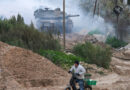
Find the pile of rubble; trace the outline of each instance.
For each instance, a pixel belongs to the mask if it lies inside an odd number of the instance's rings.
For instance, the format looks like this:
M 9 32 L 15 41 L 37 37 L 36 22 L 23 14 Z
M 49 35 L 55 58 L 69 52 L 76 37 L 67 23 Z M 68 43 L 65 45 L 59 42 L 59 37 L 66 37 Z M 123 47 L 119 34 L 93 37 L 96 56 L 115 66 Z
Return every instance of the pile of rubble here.
M 97 38 L 92 35 L 86 35 L 84 39 L 84 41 L 87 41 L 93 43 L 97 43 L 99 41 L 96 39 Z
M 130 49 L 130 43 L 123 48 L 127 49 Z
M 130 49 L 126 50 L 123 50 L 119 52 L 113 54 L 114 56 L 114 57 L 125 60 L 130 60 Z
M 84 43 L 85 42 L 84 39 L 84 35 L 81 35 L 74 33 L 70 34 L 67 34 L 66 37 L 66 49 L 72 49 L 73 47 L 74 46 L 78 43 Z M 63 36 L 61 36 L 60 39 L 61 43 L 60 41 L 61 45 L 63 45 Z
M 114 57 L 125 60 L 130 60 L 130 44 L 126 45 L 128 46 L 123 47 L 115 52 L 113 55 Z
M 106 47 L 106 44 L 104 42 L 104 38 L 106 37 L 99 35 L 94 34 L 96 35 L 82 35 L 74 33 L 70 34 L 67 34 L 66 37 L 66 49 L 70 49 L 70 51 L 73 47 L 74 46 L 79 43 L 91 42 L 91 43 L 102 46 L 102 47 Z M 63 45 L 63 36 L 60 37 L 61 45 Z

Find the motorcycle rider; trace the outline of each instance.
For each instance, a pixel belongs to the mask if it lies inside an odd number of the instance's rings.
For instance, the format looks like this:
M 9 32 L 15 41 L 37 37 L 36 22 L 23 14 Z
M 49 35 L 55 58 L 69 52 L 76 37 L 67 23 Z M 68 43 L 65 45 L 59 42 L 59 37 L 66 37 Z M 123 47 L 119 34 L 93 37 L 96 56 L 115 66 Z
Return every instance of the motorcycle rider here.
M 84 76 L 86 72 L 85 68 L 81 65 L 80 66 L 79 61 L 75 61 L 74 65 L 72 67 L 69 71 L 69 73 L 74 72 L 76 75 L 76 82 L 79 84 L 80 90 L 84 90 L 84 80 L 83 82 Z M 75 86 L 74 84 L 74 88 L 77 88 Z

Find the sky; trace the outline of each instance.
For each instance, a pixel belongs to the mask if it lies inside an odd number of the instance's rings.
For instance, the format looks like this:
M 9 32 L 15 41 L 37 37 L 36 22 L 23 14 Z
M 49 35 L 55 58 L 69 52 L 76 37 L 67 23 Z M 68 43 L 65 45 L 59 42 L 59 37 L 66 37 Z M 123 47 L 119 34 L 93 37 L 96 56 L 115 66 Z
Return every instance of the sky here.
M 0 11 L 0 15 L 2 15 L 8 18 L 12 16 L 12 15 L 16 15 L 15 16 L 19 13 L 20 14 L 24 17 L 26 23 L 29 24 L 31 20 L 34 21 L 34 18 L 33 13 L 36 8 L 41 4 L 40 1 L 36 0 L 0 0 L 0 8 L 1 6 Z
M 29 24 L 31 20 L 34 21 L 34 11 L 39 8 L 41 7 L 45 8 L 43 7 L 48 7 L 52 9 L 54 9 L 58 7 L 62 8 L 62 0 L 0 0 L 0 15 L 4 16 L 8 18 L 12 16 L 13 15 L 17 15 L 19 12 L 24 18 L 26 23 Z M 68 8 L 70 7 L 68 4 L 66 9 L 68 9 L 68 12 L 69 10 Z M 71 1 L 73 0 L 69 0 Z

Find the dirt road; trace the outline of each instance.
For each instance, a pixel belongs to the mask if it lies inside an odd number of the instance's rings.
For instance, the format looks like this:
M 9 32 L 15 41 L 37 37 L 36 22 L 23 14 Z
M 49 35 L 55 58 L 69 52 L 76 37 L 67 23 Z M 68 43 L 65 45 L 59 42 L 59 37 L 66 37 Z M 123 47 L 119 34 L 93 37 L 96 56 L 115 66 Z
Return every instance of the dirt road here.
M 112 60 L 111 64 L 113 71 L 114 72 L 112 72 L 107 75 L 99 77 L 96 79 L 98 82 L 96 87 L 98 88 L 96 89 L 103 90 L 130 90 L 130 61 L 127 61 L 123 60 L 113 57 Z

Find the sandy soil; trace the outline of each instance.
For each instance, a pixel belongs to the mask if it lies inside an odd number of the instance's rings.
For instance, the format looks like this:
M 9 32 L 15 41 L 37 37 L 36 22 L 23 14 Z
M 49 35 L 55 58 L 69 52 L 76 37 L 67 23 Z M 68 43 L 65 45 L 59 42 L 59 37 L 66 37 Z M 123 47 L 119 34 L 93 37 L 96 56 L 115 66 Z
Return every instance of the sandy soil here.
M 96 79 L 98 82 L 96 87 L 100 90 L 105 90 L 103 89 L 108 90 L 130 90 L 130 61 L 126 61 L 113 57 L 112 59 L 111 66 L 112 64 L 111 68 L 113 69 L 112 71 L 114 72 L 112 72 L 107 75 L 99 77 Z
M 1 42 L 0 43 L 0 90 L 64 90 L 64 89 L 68 83 L 69 80 L 71 76 L 65 71 L 58 67 L 48 60 L 47 59 L 36 54 L 31 51 L 11 46 L 8 45 Z M 126 62 L 126 60 L 115 57 L 112 58 L 111 67 L 111 72 L 107 72 L 107 74 L 103 75 L 93 76 L 93 79 L 97 80 L 97 85 L 93 87 L 93 90 L 130 90 L 130 62 L 128 59 Z M 91 65 L 91 66 L 96 68 L 96 66 Z M 126 53 L 129 54 L 129 52 Z M 104 69 L 99 69 L 102 70 Z
M 2 86 L 0 86 L 8 89 L 6 90 L 16 90 L 14 89 L 10 89 L 14 87 L 16 88 L 23 87 L 28 87 L 28 89 L 26 90 L 29 90 L 29 87 L 33 88 L 34 87 L 43 87 L 41 88 L 48 86 L 60 86 L 64 85 L 68 83 L 68 79 L 69 77 L 68 73 L 59 67 L 58 67 L 52 63 L 52 62 L 41 56 L 31 51 L 16 47 L 10 46 L 4 43 L 0 42 L 0 65 L 1 75 L 1 79 L 0 81 Z M 18 90 L 20 89 L 15 89 Z

